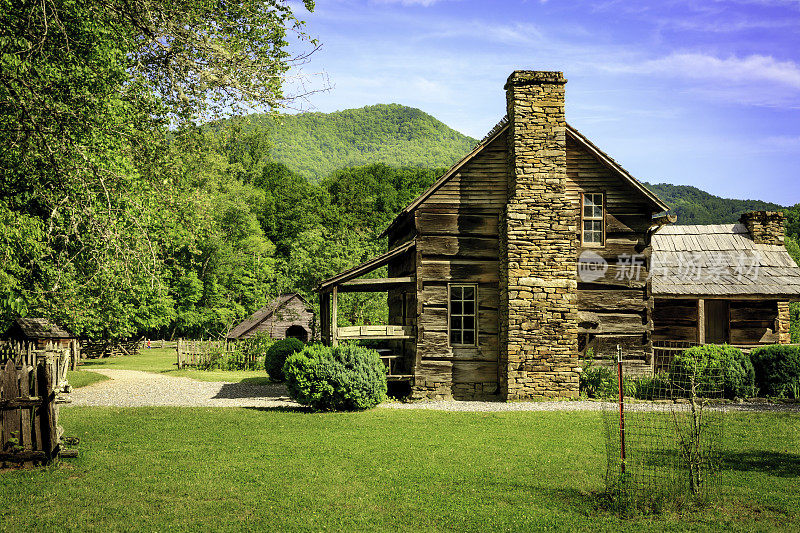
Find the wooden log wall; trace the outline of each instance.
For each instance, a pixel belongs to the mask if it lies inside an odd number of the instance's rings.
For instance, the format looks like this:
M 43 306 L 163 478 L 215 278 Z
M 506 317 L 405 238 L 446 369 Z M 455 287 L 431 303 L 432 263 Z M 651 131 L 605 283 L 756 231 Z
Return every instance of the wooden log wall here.
M 414 213 L 414 229 L 417 240 L 417 353 L 415 386 L 421 394 L 434 397 L 452 396 L 457 399 L 471 399 L 492 396 L 498 392 L 499 329 L 498 318 L 499 286 L 499 219 L 506 202 L 506 136 L 502 135 L 462 168 L 455 176 L 427 199 Z M 450 346 L 448 318 L 448 283 L 476 284 L 478 297 L 477 342 L 474 347 Z
M 58 410 L 55 404 L 55 395 L 53 383 L 54 370 L 52 365 L 42 361 L 36 366 L 25 366 L 19 369 L 10 358 L 0 369 L 0 468 L 12 464 L 46 464 L 57 458 L 60 447 L 60 441 L 63 431 L 57 424 Z
M 779 343 L 778 308 L 776 300 L 732 300 L 729 304 L 730 332 L 730 344 L 772 344 Z
M 259 333 L 266 333 L 272 338 L 277 340 L 286 339 L 288 329 L 293 326 L 299 326 L 306 330 L 306 339 L 302 342 L 307 342 L 314 338 L 314 314 L 299 297 L 294 297 L 288 301 L 279 309 L 269 315 L 247 332 L 240 337 L 240 340 L 252 337 Z
M 650 250 L 645 236 L 651 223 L 652 210 L 638 192 L 603 165 L 590 153 L 568 135 L 567 140 L 567 193 L 576 211 L 580 212 L 582 193 L 603 193 L 605 204 L 605 241 L 603 247 L 585 247 L 581 246 L 580 219 L 578 219 L 578 254 L 590 249 L 608 262 L 608 269 L 603 276 L 588 283 L 578 280 L 579 348 L 584 355 L 591 348 L 595 357 L 602 361 L 615 356 L 617 344 L 621 345 L 626 366 L 637 373 L 646 373 L 652 370 L 652 318 L 653 302 L 648 280 L 650 259 Z M 639 267 L 624 263 L 634 256 Z
M 654 327 L 653 340 L 661 342 L 686 342 L 695 343 L 699 342 L 698 333 L 698 308 L 697 299 L 668 299 L 656 298 L 654 302 L 654 309 L 653 313 Z

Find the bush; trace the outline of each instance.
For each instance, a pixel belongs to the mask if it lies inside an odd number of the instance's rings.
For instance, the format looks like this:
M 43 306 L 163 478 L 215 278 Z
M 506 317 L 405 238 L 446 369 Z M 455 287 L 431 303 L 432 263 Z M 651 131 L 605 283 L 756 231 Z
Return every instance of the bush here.
M 386 399 L 387 386 L 385 365 L 381 361 L 376 351 L 356 345 L 347 344 L 335 347 L 328 347 L 321 345 L 308 346 L 300 352 L 288 357 L 284 367 L 289 395 L 300 404 L 307 405 L 318 411 L 345 410 L 361 410 L 373 407 Z
M 271 345 L 266 353 L 265 362 L 265 368 L 267 372 L 272 380 L 281 382 L 285 380 L 283 368 L 286 361 L 289 356 L 304 349 L 304 344 L 298 339 L 289 337 L 278 341 Z
M 760 394 L 775 397 L 792 397 L 797 400 L 800 395 L 800 358 L 800 347 L 784 345 L 771 345 L 753 349 L 750 356 L 755 370 L 755 379 Z
M 603 398 L 613 396 L 617 389 L 616 383 L 617 379 L 615 374 L 608 367 L 598 366 L 589 363 L 584 368 L 580 376 L 579 384 L 580 392 L 587 395 L 590 398 Z
M 695 391 L 697 396 L 706 397 L 722 396 L 729 399 L 750 396 L 754 393 L 754 374 L 751 364 L 739 349 L 726 345 L 704 345 L 688 349 L 676 356 L 671 363 L 669 375 L 672 384 L 676 392 L 687 396 L 691 395 L 691 383 L 693 377 L 695 382 Z
M 231 362 L 232 370 L 257 370 L 263 367 L 265 358 L 268 351 L 275 341 L 265 332 L 258 332 L 254 336 L 237 342 L 236 347 L 236 353 L 237 357 Z
M 614 369 L 610 367 L 600 366 L 594 366 L 593 361 L 588 361 L 581 374 L 579 384 L 580 392 L 591 398 L 614 398 L 618 397 L 618 380 L 617 375 Z M 623 392 L 624 396 L 634 397 L 637 393 L 637 382 L 633 379 L 623 376 Z
M 667 373 L 660 373 L 653 376 L 642 376 L 636 380 L 636 393 L 635 398 L 643 400 L 647 400 L 666 399 L 670 390 L 670 383 Z

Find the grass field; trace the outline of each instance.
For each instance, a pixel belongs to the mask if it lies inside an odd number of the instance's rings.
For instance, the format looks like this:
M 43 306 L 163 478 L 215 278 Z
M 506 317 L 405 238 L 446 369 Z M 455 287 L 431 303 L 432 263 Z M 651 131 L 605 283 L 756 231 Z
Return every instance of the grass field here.
M 0 472 L 0 529 L 10 531 L 95 530 L 250 530 L 283 531 L 337 530 L 344 531 L 530 531 L 551 529 L 576 531 L 755 530 L 800 530 L 800 494 L 798 490 L 800 419 L 796 414 L 730 414 L 726 431 L 731 445 L 725 456 L 721 497 L 709 508 L 682 516 L 668 514 L 622 520 L 597 505 L 596 493 L 602 490 L 605 459 L 600 416 L 597 412 L 457 413 L 379 409 L 362 413 L 328 414 L 244 409 L 169 408 L 62 408 L 61 422 L 68 435 L 81 437 L 80 456 L 43 470 Z
M 74 388 L 79 388 L 110 379 L 108 377 L 98 373 L 86 370 L 81 370 L 77 371 L 67 371 L 67 382 Z
M 177 370 L 176 361 L 176 354 L 174 349 L 142 349 L 139 354 L 109 358 L 86 360 L 81 365 L 81 370 L 90 370 L 96 368 L 101 368 L 144 371 L 162 373 L 167 373 L 173 376 L 183 376 L 202 381 L 243 382 L 254 384 L 266 384 L 270 382 L 265 370 L 251 371 L 221 371 L 217 370 L 205 371 L 187 369 Z

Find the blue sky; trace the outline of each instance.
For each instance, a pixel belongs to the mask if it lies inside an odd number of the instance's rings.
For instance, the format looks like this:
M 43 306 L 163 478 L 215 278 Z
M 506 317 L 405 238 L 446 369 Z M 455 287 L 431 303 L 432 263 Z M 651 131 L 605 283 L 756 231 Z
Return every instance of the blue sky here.
M 657 1 L 461 0 L 317 0 L 315 13 L 295 9 L 323 46 L 301 70 L 313 87 L 319 87 L 319 72 L 328 76 L 331 90 L 311 95 L 304 107 L 325 112 L 381 103 L 397 103 L 419 108 L 464 133 L 480 139 L 501 117 L 505 109 L 504 81 L 514 69 L 562 70 L 567 78 L 567 120 L 641 180 L 693 185 L 723 197 L 762 199 L 790 206 L 800 200 L 800 0 Z

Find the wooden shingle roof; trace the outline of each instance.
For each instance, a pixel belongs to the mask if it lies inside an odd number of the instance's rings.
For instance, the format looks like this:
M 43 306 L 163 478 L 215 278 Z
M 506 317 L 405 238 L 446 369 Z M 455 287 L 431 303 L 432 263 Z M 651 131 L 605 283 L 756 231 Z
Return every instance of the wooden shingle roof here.
M 69 339 L 75 337 L 64 329 L 45 318 L 16 318 L 15 323 L 24 336 L 31 339 Z
M 723 224 L 719 225 L 700 225 L 666 226 L 658 230 L 652 237 L 652 288 L 654 296 L 686 296 L 699 297 L 762 296 L 800 298 L 800 269 L 782 245 L 755 244 L 746 228 L 743 224 Z

